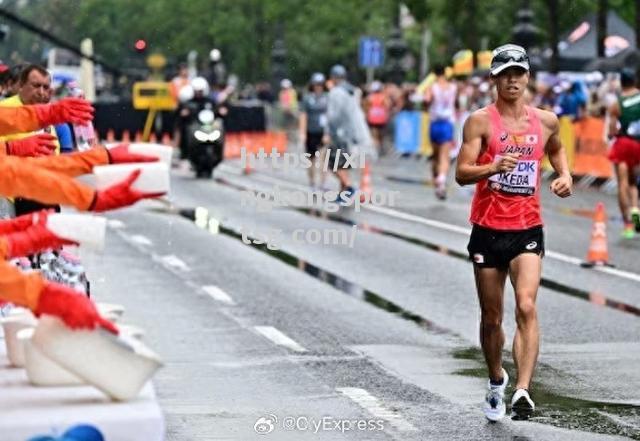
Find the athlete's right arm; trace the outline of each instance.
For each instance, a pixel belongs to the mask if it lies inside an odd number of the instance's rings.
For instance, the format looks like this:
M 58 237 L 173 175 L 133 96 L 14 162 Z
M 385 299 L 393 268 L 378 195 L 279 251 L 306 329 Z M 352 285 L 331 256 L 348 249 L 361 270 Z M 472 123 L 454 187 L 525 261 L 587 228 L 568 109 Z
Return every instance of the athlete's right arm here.
M 465 185 L 474 184 L 499 172 L 498 165 L 496 162 L 486 164 L 478 165 L 477 161 L 480 155 L 482 149 L 483 139 L 489 131 L 489 120 L 486 114 L 482 109 L 471 114 L 464 124 L 463 131 L 463 143 L 457 160 L 456 171 L 456 182 L 460 185 Z

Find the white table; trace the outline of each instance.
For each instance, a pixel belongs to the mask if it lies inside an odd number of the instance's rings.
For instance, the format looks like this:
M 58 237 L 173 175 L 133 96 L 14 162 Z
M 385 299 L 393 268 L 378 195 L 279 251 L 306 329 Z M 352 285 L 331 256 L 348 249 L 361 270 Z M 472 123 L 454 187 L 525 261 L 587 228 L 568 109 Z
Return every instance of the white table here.
M 0 440 L 5 441 L 23 441 L 36 435 L 60 435 L 71 426 L 83 423 L 94 425 L 102 432 L 106 440 L 129 441 L 164 441 L 164 419 L 156 399 L 153 387 L 150 381 L 145 385 L 138 398 L 128 402 L 112 402 L 101 392 L 90 386 L 60 387 L 35 387 L 30 385 L 24 369 L 10 368 L 5 353 L 5 346 L 0 327 Z

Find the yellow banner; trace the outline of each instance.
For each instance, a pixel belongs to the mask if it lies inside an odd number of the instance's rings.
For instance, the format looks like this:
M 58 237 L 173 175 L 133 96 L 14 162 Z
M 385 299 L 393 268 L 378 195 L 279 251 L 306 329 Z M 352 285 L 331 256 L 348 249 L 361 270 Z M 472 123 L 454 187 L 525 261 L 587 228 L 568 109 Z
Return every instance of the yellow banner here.
M 489 70 L 490 68 L 492 56 L 492 51 L 479 51 L 477 54 L 477 59 L 478 69 L 481 70 Z
M 458 76 L 463 75 L 468 75 L 472 74 L 473 70 L 473 52 L 469 49 L 458 51 L 453 57 L 453 65 L 454 75 Z

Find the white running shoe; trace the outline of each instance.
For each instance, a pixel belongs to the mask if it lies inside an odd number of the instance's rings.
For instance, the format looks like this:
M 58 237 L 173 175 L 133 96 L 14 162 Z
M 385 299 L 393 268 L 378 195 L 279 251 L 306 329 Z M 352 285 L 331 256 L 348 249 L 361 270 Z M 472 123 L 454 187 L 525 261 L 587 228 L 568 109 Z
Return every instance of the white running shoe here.
M 528 392 L 526 389 L 517 389 L 514 394 L 511 401 L 512 419 L 519 420 L 528 420 L 532 415 L 535 409 L 535 405 Z
M 492 385 L 490 381 L 488 381 L 487 392 L 485 399 L 483 408 L 486 418 L 490 421 L 497 421 L 505 417 L 506 407 L 504 400 L 505 390 L 509 380 L 509 376 L 504 368 L 502 369 L 503 375 L 503 383 L 500 385 Z

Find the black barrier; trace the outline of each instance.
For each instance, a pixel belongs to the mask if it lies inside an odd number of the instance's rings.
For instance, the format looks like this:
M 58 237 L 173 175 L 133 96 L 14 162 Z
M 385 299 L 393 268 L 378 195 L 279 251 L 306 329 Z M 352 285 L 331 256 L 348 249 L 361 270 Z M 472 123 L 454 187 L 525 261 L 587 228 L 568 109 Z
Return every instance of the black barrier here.
M 138 131 L 143 131 L 148 111 L 136 110 L 132 107 L 132 102 L 107 103 L 94 103 L 95 113 L 94 126 L 98 132 L 100 139 L 106 139 L 108 130 L 114 130 L 116 139 L 122 139 L 123 131 L 128 130 L 132 139 Z M 224 127 L 227 132 L 260 131 L 266 131 L 266 120 L 264 106 L 242 106 L 228 106 L 228 113 L 224 121 Z M 161 112 L 162 124 L 162 132 L 172 134 L 174 129 L 175 112 Z M 163 133 L 156 133 L 159 139 Z

